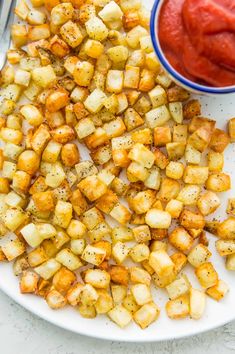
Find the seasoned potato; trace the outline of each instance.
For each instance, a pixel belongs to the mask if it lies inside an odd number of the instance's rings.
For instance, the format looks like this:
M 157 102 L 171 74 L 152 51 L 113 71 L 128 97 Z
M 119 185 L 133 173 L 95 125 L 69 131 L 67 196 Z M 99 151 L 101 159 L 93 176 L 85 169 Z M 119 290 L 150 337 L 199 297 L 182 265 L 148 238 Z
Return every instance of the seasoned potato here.
M 200 283 L 203 288 L 209 288 L 217 284 L 218 280 L 218 275 L 213 266 L 212 263 L 206 262 L 200 265 L 195 269 L 195 273 Z
M 173 319 L 177 319 L 184 318 L 188 316 L 190 312 L 189 298 L 188 295 L 183 295 L 173 300 L 169 300 L 166 305 L 166 311 L 169 318 Z

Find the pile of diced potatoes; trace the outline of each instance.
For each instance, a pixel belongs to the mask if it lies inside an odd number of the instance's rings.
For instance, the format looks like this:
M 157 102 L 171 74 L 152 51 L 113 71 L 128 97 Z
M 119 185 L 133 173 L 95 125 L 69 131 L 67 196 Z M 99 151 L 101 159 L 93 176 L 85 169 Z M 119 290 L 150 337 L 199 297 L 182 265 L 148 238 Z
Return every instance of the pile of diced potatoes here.
M 0 133 L 4 146 L 0 151 L 0 232 L 1 238 L 0 261 L 13 261 L 14 274 L 19 276 L 20 291 L 43 297 L 53 310 L 69 305 L 75 307 L 84 318 L 94 318 L 100 314 L 105 314 L 120 327 L 125 327 L 133 320 L 143 329 L 158 319 L 160 310 L 151 293 L 153 287 L 164 288 L 168 299 L 165 310 L 170 319 L 189 317 L 195 320 L 203 316 L 207 296 L 219 301 L 227 294 L 228 287 L 210 261 L 211 254 L 206 230 L 217 236 L 216 247 L 219 254 L 226 259 L 226 269 L 235 271 L 235 199 L 228 200 L 227 220 L 218 221 L 210 217 L 220 206 L 219 193 L 227 191 L 231 188 L 230 176 L 223 172 L 224 151 L 229 143 L 235 141 L 235 117 L 228 122 L 228 132 L 215 128 L 215 121 L 201 116 L 200 101 L 191 99 L 189 93 L 174 84 L 161 68 L 153 50 L 149 33 L 149 13 L 138 0 L 31 0 L 31 4 L 20 0 L 15 10 L 16 15 L 23 21 L 12 26 L 12 37 L 14 48 L 7 52 L 8 63 L 1 72 L 0 111 Z M 198 288 L 193 288 L 184 270 L 186 265 L 192 267 L 198 280 Z M 80 158 L 84 151 L 90 152 L 88 160 Z

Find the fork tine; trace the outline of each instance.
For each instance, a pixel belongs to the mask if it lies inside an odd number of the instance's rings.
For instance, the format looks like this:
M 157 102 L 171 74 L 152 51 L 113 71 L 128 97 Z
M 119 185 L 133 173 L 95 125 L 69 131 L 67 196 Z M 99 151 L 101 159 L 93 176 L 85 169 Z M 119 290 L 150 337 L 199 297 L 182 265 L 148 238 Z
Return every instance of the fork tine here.
M 5 31 L 10 17 L 11 11 L 13 11 L 12 5 L 13 1 L 14 0 L 3 0 L 2 8 L 1 12 L 0 21 L 0 39 L 2 38 L 4 31 Z

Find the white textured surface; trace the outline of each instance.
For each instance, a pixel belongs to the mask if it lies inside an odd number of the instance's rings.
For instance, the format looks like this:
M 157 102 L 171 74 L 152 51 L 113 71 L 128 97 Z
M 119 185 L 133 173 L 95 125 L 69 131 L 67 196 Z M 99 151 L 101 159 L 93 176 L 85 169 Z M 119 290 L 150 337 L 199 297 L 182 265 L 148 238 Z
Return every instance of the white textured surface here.
M 33 315 L 14 302 L 0 291 L 0 353 L 3 354 L 96 354 L 153 354 L 157 353 L 164 354 L 200 354 L 204 353 L 211 354 L 215 354 L 219 353 L 224 354 L 234 353 L 235 349 L 235 322 L 229 324 L 216 330 L 186 339 L 164 342 L 148 344 L 132 344 L 97 340 L 75 334 L 56 327 Z

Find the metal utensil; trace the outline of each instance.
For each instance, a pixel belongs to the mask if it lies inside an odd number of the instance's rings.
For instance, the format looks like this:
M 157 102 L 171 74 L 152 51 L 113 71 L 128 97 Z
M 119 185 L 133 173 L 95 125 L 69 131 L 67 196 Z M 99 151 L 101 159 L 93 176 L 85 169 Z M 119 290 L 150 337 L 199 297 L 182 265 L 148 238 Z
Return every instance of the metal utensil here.
M 12 24 L 14 17 L 14 12 L 15 0 L 3 0 L 2 7 L 1 5 L 0 22 L 0 70 L 2 69 L 6 61 L 6 57 L 7 51 L 8 50 L 10 46 L 11 36 L 10 25 Z

